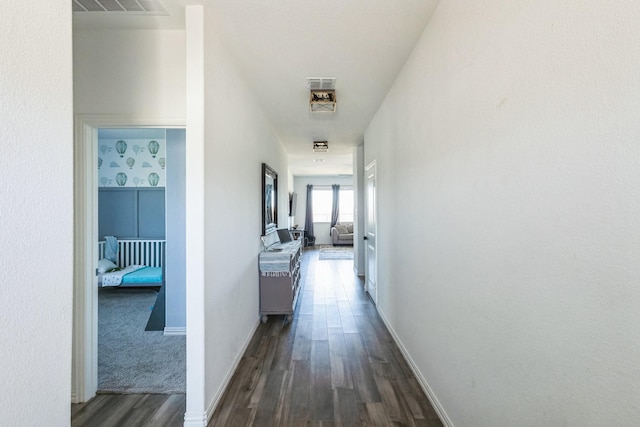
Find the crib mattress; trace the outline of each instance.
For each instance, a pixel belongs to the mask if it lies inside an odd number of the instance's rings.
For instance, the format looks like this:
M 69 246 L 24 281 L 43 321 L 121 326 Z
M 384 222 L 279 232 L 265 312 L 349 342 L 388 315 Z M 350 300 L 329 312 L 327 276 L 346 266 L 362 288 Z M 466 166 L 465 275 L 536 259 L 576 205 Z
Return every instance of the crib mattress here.
M 151 283 L 155 283 L 162 284 L 162 267 L 145 267 L 124 275 L 122 280 L 122 284 L 130 284 Z
M 120 287 L 135 286 L 157 286 L 162 285 L 163 281 L 162 272 L 162 267 L 148 267 L 148 266 L 124 275 L 121 282 Z M 104 274 L 98 274 L 98 284 L 101 288 Z

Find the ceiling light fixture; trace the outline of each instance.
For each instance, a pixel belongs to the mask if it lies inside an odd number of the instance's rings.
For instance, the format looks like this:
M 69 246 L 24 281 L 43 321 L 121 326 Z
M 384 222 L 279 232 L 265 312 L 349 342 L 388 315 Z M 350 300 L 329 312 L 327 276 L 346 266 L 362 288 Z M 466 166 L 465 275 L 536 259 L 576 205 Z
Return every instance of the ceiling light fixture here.
M 328 142 L 326 141 L 314 141 L 313 144 L 313 152 L 324 152 L 324 153 L 328 152 Z
M 336 97 L 335 90 L 310 90 L 310 99 L 309 103 L 311 112 L 336 112 Z

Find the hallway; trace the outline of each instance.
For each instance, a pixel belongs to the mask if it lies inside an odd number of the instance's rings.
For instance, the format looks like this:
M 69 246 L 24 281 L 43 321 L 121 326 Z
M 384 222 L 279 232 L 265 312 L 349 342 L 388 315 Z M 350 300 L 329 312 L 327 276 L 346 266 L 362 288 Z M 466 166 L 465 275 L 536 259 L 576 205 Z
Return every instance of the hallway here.
M 334 261 L 318 260 L 318 249 L 307 249 L 302 260 L 303 282 L 295 316 L 292 324 L 284 324 L 284 316 L 272 316 L 266 324 L 261 324 L 248 347 L 222 400 L 210 423 L 209 427 L 272 426 L 383 426 L 396 425 L 433 427 L 442 425 L 430 403 L 404 360 L 368 296 L 364 293 L 362 281 L 353 274 L 353 261 L 347 260 Z M 72 421 L 73 426 L 181 426 L 184 409 L 184 395 L 161 396 L 157 395 L 100 395 L 86 404 L 74 405 Z
M 318 260 L 318 250 L 306 250 L 303 260 L 303 283 L 295 317 L 291 324 L 284 324 L 283 317 L 271 317 L 267 324 L 261 324 L 251 342 L 209 426 L 213 427 L 232 426 L 382 426 L 395 425 L 418 426 L 442 426 L 441 422 L 400 353 L 368 296 L 364 293 L 362 281 L 353 274 L 353 262 Z

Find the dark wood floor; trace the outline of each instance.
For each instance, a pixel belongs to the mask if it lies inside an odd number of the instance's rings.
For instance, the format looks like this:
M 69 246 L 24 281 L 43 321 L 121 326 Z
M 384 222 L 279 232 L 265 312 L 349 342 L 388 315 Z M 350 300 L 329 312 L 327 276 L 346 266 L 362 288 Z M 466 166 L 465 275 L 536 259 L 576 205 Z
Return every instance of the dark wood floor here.
M 79 404 L 72 404 L 72 426 L 83 427 L 161 427 L 177 427 L 183 425 L 184 414 L 186 410 L 185 394 L 162 395 L 158 394 L 130 394 L 126 395 L 106 394 L 99 394 L 87 403 Z
M 270 318 L 268 323 L 260 326 L 249 346 L 209 425 L 211 427 L 234 426 L 443 426 L 384 325 L 371 301 L 363 290 L 363 283 L 353 274 L 353 261 L 332 261 L 318 260 L 316 251 L 308 251 L 303 259 L 303 286 L 295 317 L 291 324 L 285 324 L 283 317 Z
M 424 427 L 443 426 L 384 325 L 371 301 L 363 290 L 362 282 L 353 274 L 353 261 L 318 261 L 318 250 L 308 250 L 303 258 L 303 276 L 302 289 L 293 323 L 287 324 L 281 316 L 270 317 L 268 323 L 260 325 L 240 362 L 239 366 L 210 423 L 210 427 L 271 426 L 415 426 Z M 72 406 L 72 426 L 181 426 L 185 405 L 184 395 L 100 395 L 88 403 Z

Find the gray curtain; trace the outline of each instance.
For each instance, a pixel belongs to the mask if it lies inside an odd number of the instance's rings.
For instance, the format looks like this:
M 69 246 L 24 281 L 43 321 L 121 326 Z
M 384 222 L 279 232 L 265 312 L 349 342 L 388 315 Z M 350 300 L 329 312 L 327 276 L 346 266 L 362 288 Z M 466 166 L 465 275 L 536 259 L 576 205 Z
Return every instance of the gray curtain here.
M 338 221 L 339 213 L 339 193 L 340 185 L 334 184 L 332 186 L 332 194 L 333 198 L 331 218 L 331 227 L 335 226 Z
M 305 245 L 310 246 L 314 244 L 315 240 L 313 225 L 313 205 L 312 201 L 313 197 L 313 185 L 307 185 L 306 213 L 305 222 Z

